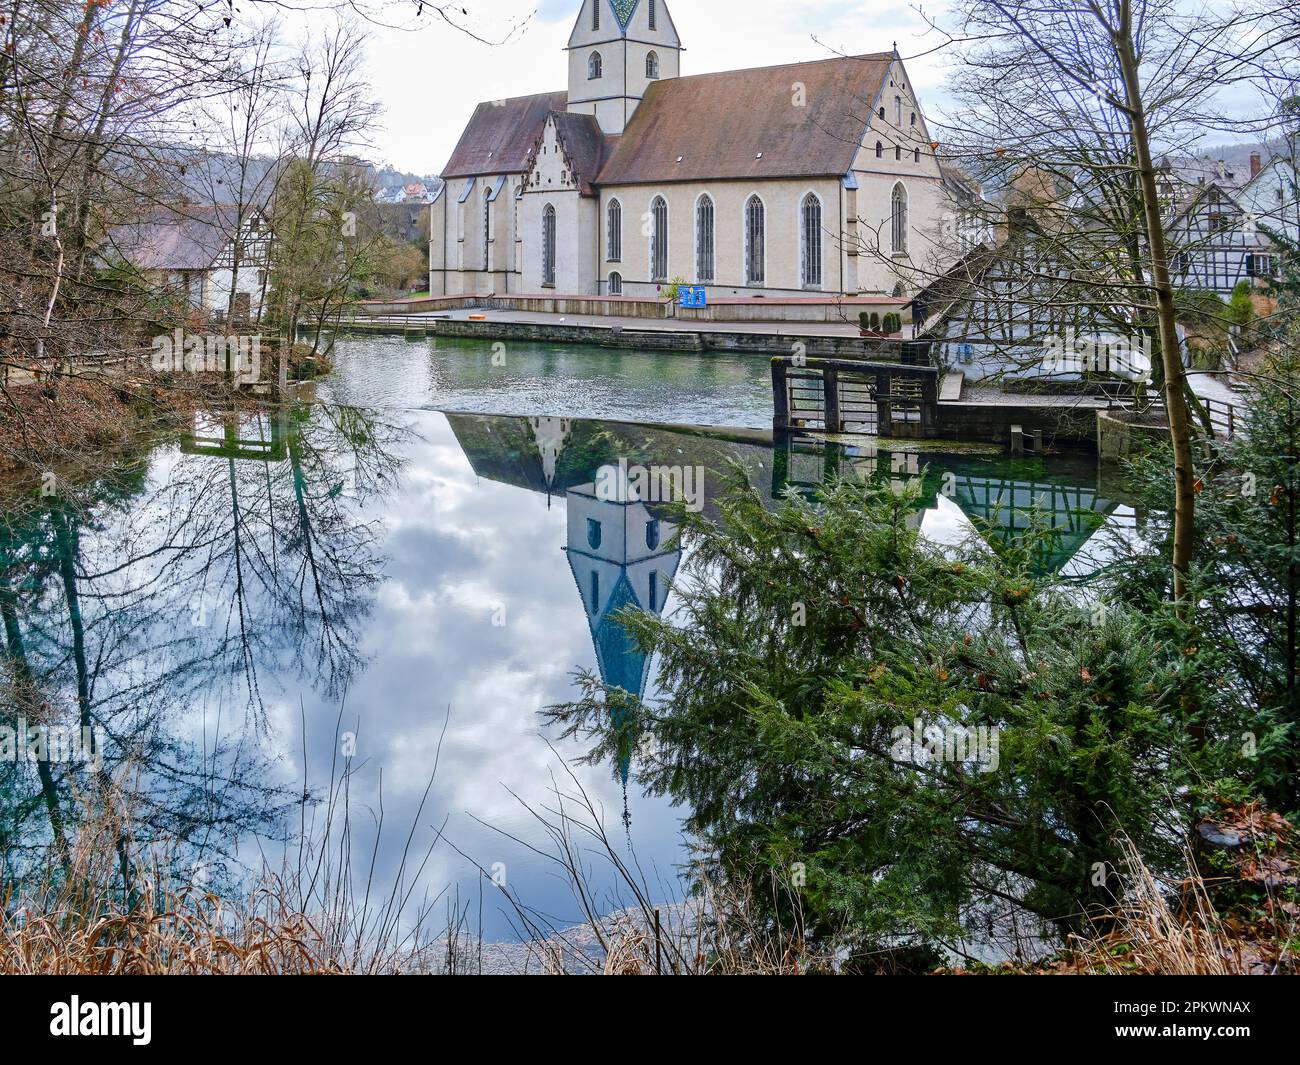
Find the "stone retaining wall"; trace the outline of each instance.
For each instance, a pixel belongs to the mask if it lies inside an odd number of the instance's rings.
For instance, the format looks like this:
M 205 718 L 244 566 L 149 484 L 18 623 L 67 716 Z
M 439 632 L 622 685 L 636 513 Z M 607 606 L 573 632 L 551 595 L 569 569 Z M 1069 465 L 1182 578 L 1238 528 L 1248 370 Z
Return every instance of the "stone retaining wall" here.
M 881 312 L 896 311 L 906 316 L 906 302 L 900 299 L 810 299 L 721 300 L 704 308 L 682 308 L 662 299 L 627 297 L 540 294 L 536 295 L 463 295 L 399 301 L 367 301 L 356 305 L 360 314 L 381 315 L 416 314 L 469 309 L 478 310 L 511 311 L 607 317 L 708 322 L 770 322 L 845 323 L 857 325 L 859 311 L 874 310 Z
M 395 322 L 367 323 L 364 319 L 354 322 L 341 321 L 339 331 L 391 335 L 452 337 L 485 340 L 580 344 L 629 350 L 694 352 L 712 351 L 761 356 L 803 354 L 811 358 L 852 358 L 885 361 L 904 361 L 904 341 L 848 336 L 809 336 L 775 333 L 710 331 L 647 328 L 639 329 L 614 326 L 527 322 L 414 319 L 408 324 Z
M 1167 425 L 1149 421 L 1142 421 L 1105 411 L 1098 411 L 1096 421 L 1096 446 L 1099 456 L 1105 461 L 1119 462 L 1128 459 L 1134 451 L 1168 436 Z

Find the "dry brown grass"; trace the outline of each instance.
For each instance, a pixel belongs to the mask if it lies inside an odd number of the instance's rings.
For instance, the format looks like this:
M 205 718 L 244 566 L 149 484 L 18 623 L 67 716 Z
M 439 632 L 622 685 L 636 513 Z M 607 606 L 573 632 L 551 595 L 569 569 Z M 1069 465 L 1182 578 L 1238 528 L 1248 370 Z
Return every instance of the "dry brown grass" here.
M 368 943 L 357 943 L 347 914 L 326 909 L 309 916 L 293 903 L 298 888 L 288 879 L 268 875 L 240 901 L 231 901 L 192 885 L 169 886 L 158 869 L 137 869 L 138 888 L 131 907 L 124 904 L 120 893 L 105 887 L 114 880 L 112 841 L 104 832 L 82 832 L 66 872 L 52 873 L 42 887 L 20 902 L 8 898 L 0 909 L 0 974 L 169 975 L 219 974 L 226 975 L 385 973 L 400 971 L 401 945 L 378 938 Z
M 1108 930 L 1076 939 L 1071 965 L 1078 971 L 1107 974 L 1174 975 L 1230 975 L 1247 973 L 1249 964 L 1240 944 L 1229 935 L 1212 903 L 1203 880 L 1196 874 L 1192 854 L 1187 850 L 1188 874 L 1180 883 L 1164 888 L 1146 865 L 1129 838 L 1122 836 L 1119 841 L 1124 858 L 1124 899 L 1107 921 Z M 1170 905 L 1170 897 L 1177 900 L 1175 907 Z

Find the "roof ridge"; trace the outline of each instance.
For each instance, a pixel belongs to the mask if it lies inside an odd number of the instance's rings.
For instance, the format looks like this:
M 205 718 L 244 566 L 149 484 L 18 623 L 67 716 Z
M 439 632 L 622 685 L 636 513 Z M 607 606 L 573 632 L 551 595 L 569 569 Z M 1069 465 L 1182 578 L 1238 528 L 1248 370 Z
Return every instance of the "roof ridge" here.
M 755 71 L 768 71 L 781 69 L 850 61 L 868 61 L 893 60 L 896 56 L 891 52 L 880 52 L 849 56 L 834 56 L 821 59 L 762 65 L 686 75 L 654 81 L 652 85 L 694 80 L 731 74 L 737 74 Z
M 567 98 L 568 92 L 567 87 L 562 89 L 530 94 L 521 96 L 481 100 L 476 103 L 476 108 L 486 106 L 496 106 L 519 101 L 540 99 L 547 97 L 563 96 Z

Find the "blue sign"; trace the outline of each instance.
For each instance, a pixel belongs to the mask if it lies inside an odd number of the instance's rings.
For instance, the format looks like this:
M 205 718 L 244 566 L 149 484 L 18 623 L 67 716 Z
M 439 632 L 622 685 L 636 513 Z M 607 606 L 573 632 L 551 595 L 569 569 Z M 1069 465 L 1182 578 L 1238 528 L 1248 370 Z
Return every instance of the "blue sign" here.
M 679 286 L 679 306 L 685 308 L 703 308 L 707 306 L 706 289 L 702 286 Z

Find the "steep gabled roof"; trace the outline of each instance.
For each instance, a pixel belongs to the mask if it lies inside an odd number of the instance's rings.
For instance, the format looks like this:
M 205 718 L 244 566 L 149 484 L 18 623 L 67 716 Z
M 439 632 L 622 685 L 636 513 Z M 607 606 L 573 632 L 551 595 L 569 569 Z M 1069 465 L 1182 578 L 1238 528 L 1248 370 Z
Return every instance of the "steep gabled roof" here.
M 237 208 L 230 206 L 186 206 L 157 208 L 138 221 L 109 227 L 101 254 L 107 260 L 120 259 L 141 270 L 204 270 L 210 268 L 226 246 L 233 240 L 239 221 Z
M 938 316 L 944 316 L 954 303 L 969 296 L 983 280 L 999 257 L 999 246 L 991 244 L 980 244 L 970 250 L 948 270 L 917 292 L 912 301 L 914 310 L 921 309 L 925 320 L 918 323 L 918 327 L 923 329 Z
M 1185 203 L 1178 207 L 1168 224 L 1171 228 L 1180 224 L 1187 218 L 1197 211 L 1208 201 L 1215 198 L 1233 208 L 1244 217 L 1247 213 L 1238 201 L 1235 194 L 1219 182 L 1213 181 L 1198 188 L 1195 194 Z
M 498 101 L 479 103 L 442 174 L 443 178 L 462 178 L 493 174 L 522 173 L 529 167 L 531 160 L 529 151 L 541 134 L 547 115 L 552 111 L 563 111 L 567 106 L 567 92 L 560 91 Z
M 600 185 L 611 185 L 735 178 L 842 176 L 850 170 L 894 59 L 892 52 L 661 80 L 651 84 L 599 177 Z M 805 106 L 795 106 L 792 97 L 800 84 Z
M 611 143 L 616 143 L 619 138 L 609 137 L 603 133 L 596 118 L 591 115 L 557 111 L 553 113 L 559 143 L 580 185 L 581 194 L 585 196 L 595 196 L 595 182 L 605 158 L 609 154 Z

